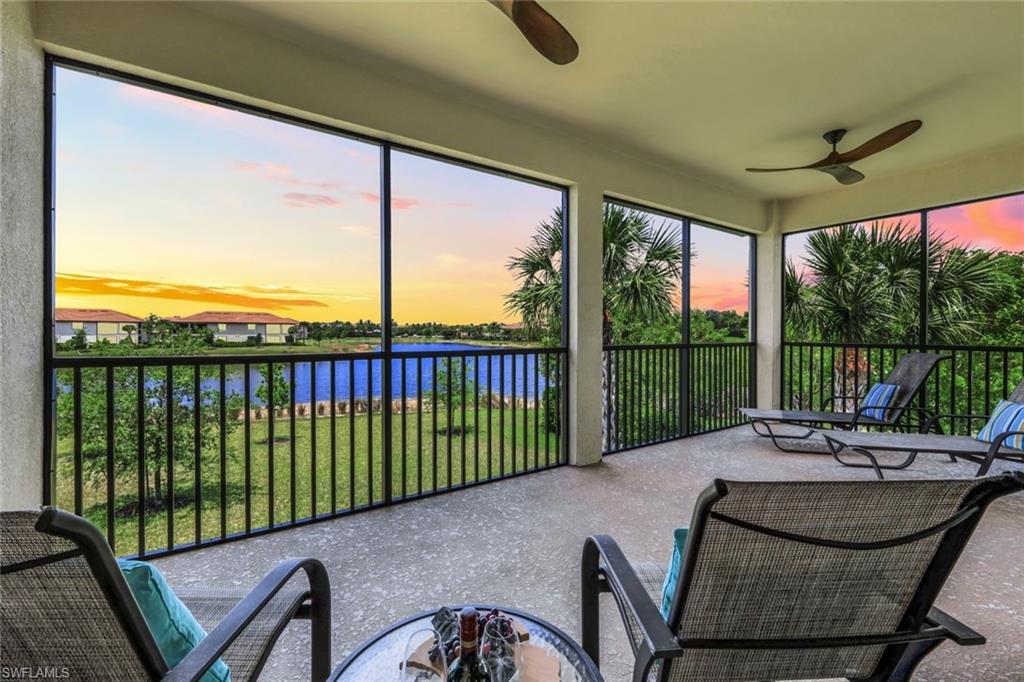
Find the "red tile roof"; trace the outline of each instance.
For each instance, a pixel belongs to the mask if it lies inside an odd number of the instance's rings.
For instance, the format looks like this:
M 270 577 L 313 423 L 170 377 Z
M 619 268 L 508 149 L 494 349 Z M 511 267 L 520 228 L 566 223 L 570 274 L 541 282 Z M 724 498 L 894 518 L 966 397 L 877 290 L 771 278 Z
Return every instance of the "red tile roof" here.
M 205 311 L 188 316 L 167 318 L 170 322 L 186 324 L 231 323 L 298 324 L 297 320 L 278 316 L 273 314 L 262 312 Z
M 117 322 L 134 323 L 143 322 L 142 318 L 137 317 L 109 309 L 60 308 L 56 308 L 55 313 L 55 321 L 87 322 Z

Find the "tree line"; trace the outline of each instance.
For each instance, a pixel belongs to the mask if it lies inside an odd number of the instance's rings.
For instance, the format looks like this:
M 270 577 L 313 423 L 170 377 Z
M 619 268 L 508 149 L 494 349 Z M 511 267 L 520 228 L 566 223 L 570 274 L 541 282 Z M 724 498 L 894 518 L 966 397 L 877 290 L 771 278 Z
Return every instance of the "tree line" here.
M 793 340 L 853 343 L 918 343 L 921 300 L 922 239 L 916 227 L 898 219 L 861 225 L 849 224 L 814 232 L 809 238 L 802 264 L 788 258 L 784 274 L 784 308 L 787 338 Z M 945 234 L 937 225 L 929 234 L 926 257 L 928 341 L 935 344 L 1024 345 L 1024 252 L 994 251 L 975 248 Z

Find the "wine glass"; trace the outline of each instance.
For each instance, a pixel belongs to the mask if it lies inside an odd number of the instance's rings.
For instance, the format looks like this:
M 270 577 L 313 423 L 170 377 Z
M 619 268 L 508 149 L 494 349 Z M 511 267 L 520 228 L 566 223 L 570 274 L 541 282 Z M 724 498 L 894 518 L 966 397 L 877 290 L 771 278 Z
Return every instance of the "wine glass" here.
M 481 656 L 487 669 L 490 682 L 515 682 L 521 678 L 523 664 L 523 653 L 513 620 L 505 616 L 498 616 L 490 620 L 485 626 L 480 641 Z
M 397 682 L 447 682 L 447 667 L 439 633 L 433 627 L 424 627 L 416 630 L 409 635 L 405 646 L 403 656 L 399 662 L 399 670 Z

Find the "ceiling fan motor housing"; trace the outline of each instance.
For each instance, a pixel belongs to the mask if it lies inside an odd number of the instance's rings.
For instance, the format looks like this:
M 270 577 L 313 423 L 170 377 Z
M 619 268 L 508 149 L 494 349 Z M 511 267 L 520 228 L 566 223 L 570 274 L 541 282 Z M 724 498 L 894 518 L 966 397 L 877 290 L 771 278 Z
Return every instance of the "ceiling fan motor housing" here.
M 847 132 L 847 129 L 836 129 L 826 132 L 823 136 L 824 140 L 833 146 L 833 148 L 841 141 Z

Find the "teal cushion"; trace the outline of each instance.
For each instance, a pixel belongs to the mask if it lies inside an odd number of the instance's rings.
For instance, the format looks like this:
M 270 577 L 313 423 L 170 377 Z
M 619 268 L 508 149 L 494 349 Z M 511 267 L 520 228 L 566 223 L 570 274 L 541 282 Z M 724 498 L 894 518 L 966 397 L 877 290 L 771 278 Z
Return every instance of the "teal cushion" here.
M 668 568 L 662 589 L 662 596 L 660 609 L 663 618 L 668 619 L 677 583 L 679 578 L 684 551 L 688 533 L 688 528 L 677 528 L 674 532 L 674 539 L 673 548 Z
M 1001 400 L 996 407 L 988 421 L 975 437 L 978 441 L 991 442 L 1002 433 L 1024 431 L 1024 403 L 1018 403 L 1005 400 Z M 1024 436 L 1019 435 L 1008 438 L 1004 443 L 1005 446 L 1018 449 L 1024 449 Z
M 897 384 L 876 383 L 870 389 L 864 399 L 861 406 L 863 408 L 877 408 L 875 409 L 866 409 L 861 412 L 861 416 L 872 418 L 884 422 L 886 410 L 895 398 L 900 388 Z
M 188 609 L 176 596 L 159 570 L 147 562 L 121 559 L 118 564 L 168 666 L 174 668 L 207 634 Z M 218 659 L 201 678 L 201 682 L 230 682 L 230 671 L 224 662 Z

